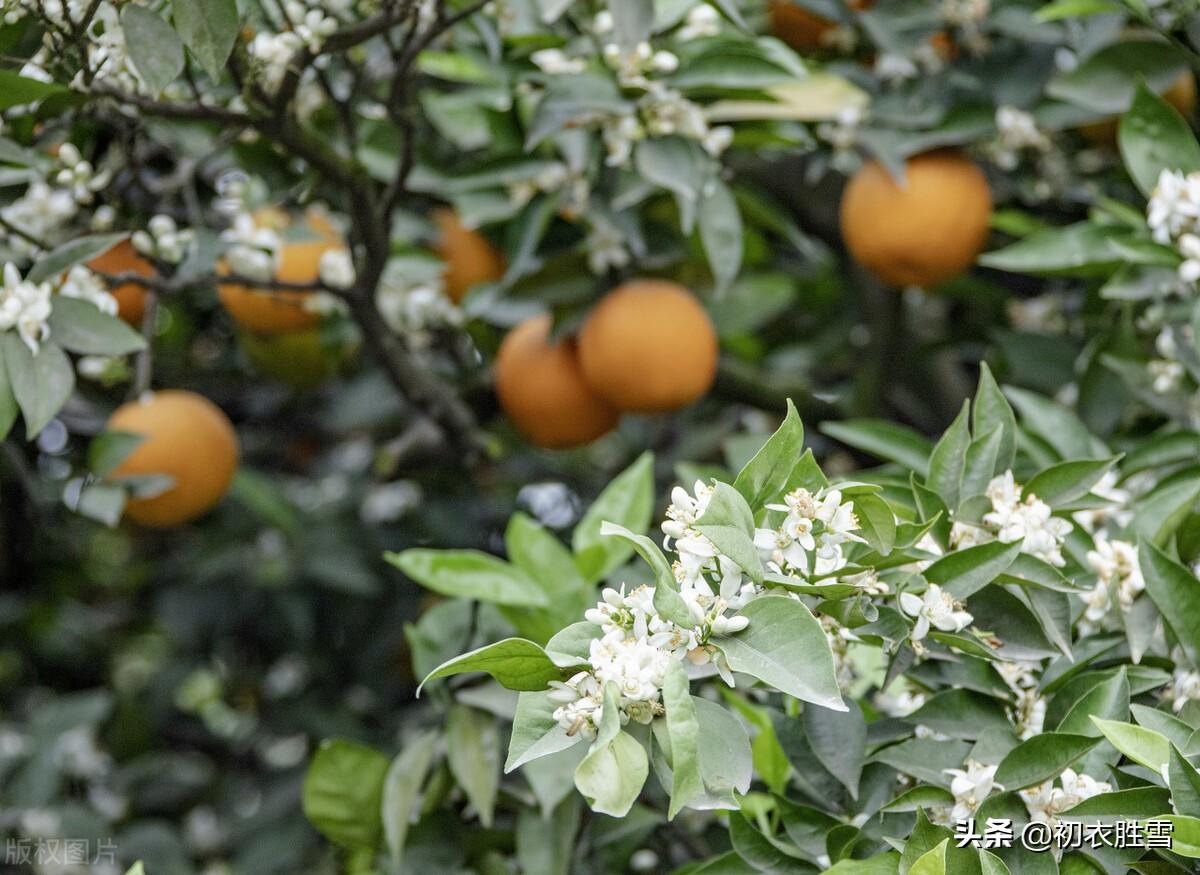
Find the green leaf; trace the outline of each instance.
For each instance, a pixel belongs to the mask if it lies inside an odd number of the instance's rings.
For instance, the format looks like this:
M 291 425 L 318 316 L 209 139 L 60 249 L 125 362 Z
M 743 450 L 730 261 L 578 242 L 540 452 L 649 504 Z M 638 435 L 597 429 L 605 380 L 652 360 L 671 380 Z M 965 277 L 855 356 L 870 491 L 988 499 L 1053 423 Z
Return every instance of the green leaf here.
M 950 839 L 945 839 L 936 847 L 925 854 L 916 861 L 909 871 L 909 875 L 946 875 L 946 854 Z
M 694 529 L 708 538 L 720 552 L 731 559 L 756 583 L 762 583 L 764 573 L 760 555 L 753 542 L 754 522 L 753 514 L 745 500 L 735 488 L 718 480 L 714 485 L 714 492 L 703 513 L 693 525 Z
M 1170 741 L 1160 733 L 1129 723 L 1105 720 L 1092 715 L 1092 720 L 1112 745 L 1126 757 L 1158 774 L 1170 758 Z
M 681 662 L 671 659 L 665 674 L 662 692 L 667 730 L 670 741 L 672 777 L 668 818 L 672 819 L 695 798 L 705 792 L 699 766 L 699 740 L 700 730 L 690 690 L 689 680 Z
M 867 748 L 867 727 L 858 704 L 852 699 L 846 702 L 846 710 L 838 711 L 816 706 L 806 706 L 800 716 L 807 739 L 822 765 L 846 788 L 852 798 L 857 799 Z
M 36 437 L 61 409 L 73 391 L 75 383 L 75 373 L 70 361 L 61 348 L 52 343 L 42 343 L 36 357 L 14 331 L 0 333 L 0 347 L 3 353 L 5 368 L 13 394 L 24 418 L 26 434 L 29 439 Z
M 977 496 L 984 495 L 991 480 L 998 470 L 1004 470 L 1011 467 L 1011 461 L 1001 467 L 999 461 L 1005 438 L 1003 428 L 995 427 L 986 433 L 972 441 L 967 450 L 960 492 L 960 504 Z
M 1006 543 L 993 541 L 946 554 L 934 562 L 925 570 L 924 575 L 929 582 L 937 584 L 958 600 L 965 600 L 992 582 L 1009 568 L 1020 553 L 1021 542 Z
M 238 34 L 239 20 L 236 0 L 171 0 L 175 26 L 182 40 L 214 82 L 218 82 L 226 62 L 230 55 Z
M 1071 735 L 1060 733 L 1044 733 L 1025 740 L 1010 751 L 1000 763 L 996 773 L 995 781 L 1009 791 L 1019 790 L 1042 783 L 1055 777 L 1098 744 L 1101 739 L 1084 735 Z
M 786 596 L 766 595 L 752 600 L 740 613 L 750 621 L 748 628 L 733 636 L 715 638 L 714 643 L 722 650 L 733 671 L 746 673 L 791 696 L 837 711 L 847 710 L 837 683 L 832 653 L 822 627 L 804 604 Z
M 139 351 L 146 347 L 145 339 L 122 320 L 102 312 L 91 302 L 59 295 L 54 298 L 52 311 L 48 321 L 53 340 L 66 349 L 79 354 L 117 356 Z
M 1167 90 L 1186 67 L 1186 63 L 1179 53 L 1162 41 L 1145 39 L 1127 39 L 1116 41 L 1092 54 L 1072 70 L 1059 74 L 1046 85 L 1047 95 L 1102 114 L 1113 115 L 1126 111 L 1134 98 L 1135 84 L 1143 76 L 1152 89 L 1160 92 Z
M 1138 82 L 1131 109 L 1121 119 L 1118 131 L 1118 144 L 1127 170 L 1138 188 L 1148 197 L 1152 194 L 1163 170 L 1180 171 L 1186 174 L 1200 169 L 1200 146 L 1188 122 L 1165 100 L 1146 87 L 1145 82 Z
M 427 731 L 420 734 L 393 759 L 385 778 L 381 804 L 382 824 L 386 846 L 395 868 L 399 869 L 410 823 L 416 811 L 421 789 L 433 760 L 438 733 L 433 731 Z
M 6 110 L 13 107 L 31 103 L 53 95 L 65 93 L 67 89 L 55 83 L 49 83 L 21 76 L 13 70 L 0 70 L 0 110 Z
M 502 605 L 542 607 L 549 605 L 549 600 L 540 586 L 525 573 L 511 564 L 489 554 L 474 550 L 440 550 L 415 548 L 399 553 L 387 553 L 384 558 L 424 587 L 447 596 L 471 598 L 484 602 Z
M 662 617 L 685 628 L 693 628 L 696 622 L 679 593 L 679 587 L 668 561 L 656 544 L 644 535 L 638 535 L 616 524 L 605 522 L 601 528 L 601 534 L 624 539 L 633 545 L 635 550 L 650 564 L 655 573 L 655 591 L 653 601 L 656 609 Z
M 2 347 L 0 347 L 0 441 L 2 441 L 9 435 L 19 413 L 19 407 L 6 368 Z
M 710 808 L 736 808 L 733 793 L 743 794 L 749 791 L 753 773 L 753 757 L 749 737 L 741 722 L 727 709 L 716 703 L 693 695 L 692 700 L 700 730 L 698 743 L 700 772 L 708 795 L 704 806 Z
M 727 185 L 719 179 L 715 179 L 704 189 L 698 217 L 699 231 L 708 263 L 713 274 L 718 295 L 723 294 L 728 290 L 740 271 L 743 252 L 743 234 L 742 219 L 735 198 Z
M 825 434 L 850 446 L 889 461 L 893 461 L 913 471 L 923 478 L 927 475 L 928 459 L 933 447 L 926 439 L 913 430 L 884 420 L 860 419 L 837 422 L 822 422 L 819 429 Z
M 1040 21 L 1047 22 L 1065 19 L 1083 17 L 1097 14 L 1118 13 L 1123 11 L 1122 5 L 1111 0 L 1054 0 L 1037 11 L 1035 18 Z
M 1157 545 L 1165 545 L 1200 499 L 1200 476 L 1192 475 L 1165 482 L 1139 498 L 1134 505 L 1133 531 Z
M 738 474 L 732 486 L 744 497 L 751 510 L 757 513 L 766 503 L 776 500 L 788 486 L 794 469 L 804 452 L 804 433 L 803 424 L 793 402 L 788 398 L 786 415 L 782 424 Z
M 731 815 L 729 819 L 729 836 L 734 849 L 740 858 L 750 865 L 755 871 L 771 873 L 775 875 L 807 875 L 815 870 L 801 861 L 786 854 L 751 824 L 744 814 L 739 812 Z
M 601 725 L 587 755 L 575 770 L 575 785 L 594 811 L 616 817 L 624 817 L 636 801 L 648 775 L 649 765 L 646 751 L 636 739 L 620 729 L 620 694 L 612 682 L 606 685 Z
M 120 19 L 131 61 L 148 91 L 156 96 L 178 77 L 183 70 L 185 63 L 183 44 L 174 29 L 156 13 L 147 7 L 129 4 L 121 12 Z
M 862 859 L 845 859 L 841 860 L 825 871 L 822 875 L 896 875 L 898 868 L 900 857 L 899 853 L 893 851 Z
M 460 704 L 450 706 L 446 721 L 447 758 L 450 770 L 459 786 L 463 789 L 470 804 L 474 807 L 482 825 L 487 828 L 492 825 L 500 775 L 500 742 L 496 718 L 491 714 Z
M 1168 821 L 1173 827 L 1170 834 L 1171 840 L 1171 851 L 1180 856 L 1195 859 L 1200 857 L 1200 818 L 1187 816 L 1171 815 L 1164 815 L 1153 819 Z
M 986 435 L 994 429 L 999 428 L 1001 432 L 1000 446 L 997 453 L 996 470 L 1002 471 L 1012 467 L 1015 454 L 1017 430 L 1015 416 L 1011 407 L 995 380 L 986 362 L 981 362 L 979 383 L 975 395 L 973 409 L 972 430 L 976 437 Z
M 638 45 L 649 40 L 655 12 L 653 0 L 613 0 L 609 7 L 612 15 L 613 33 L 619 46 L 627 52 L 635 50 Z
M 106 252 L 129 236 L 126 231 L 112 234 L 92 235 L 75 238 L 58 246 L 37 260 L 26 276 L 27 282 L 40 283 L 56 278 L 74 265 L 88 261 Z
M 576 556 L 576 563 L 586 580 L 595 581 L 602 579 L 630 558 L 634 549 L 633 544 L 601 534 L 602 522 L 613 522 L 635 533 L 644 533 L 650 525 L 654 500 L 653 454 L 646 452 L 614 479 L 601 493 L 576 526 L 572 536 L 572 546 Z
M 126 873 L 126 875 L 146 875 L 143 863 L 139 862 L 133 865 Z
M 680 213 L 680 225 L 685 234 L 690 234 L 694 224 L 703 188 L 709 177 L 709 168 L 711 161 L 696 142 L 677 136 L 667 136 L 641 140 L 635 148 L 634 159 L 637 170 L 648 181 L 672 193 L 675 197 Z
M 582 740 L 581 735 L 568 736 L 552 715 L 557 706 L 548 697 L 548 692 L 520 692 L 514 718 L 508 753 L 504 768 L 506 774 L 533 760 L 559 752 L 573 746 Z
M 374 749 L 349 741 L 337 739 L 323 742 L 307 770 L 302 797 L 304 814 L 316 829 L 332 842 L 351 851 L 373 851 L 378 845 L 382 829 L 381 810 L 384 784 L 389 766 L 388 758 Z
M 1054 401 L 1031 391 L 1010 386 L 1003 391 L 1020 413 L 1025 427 L 1048 443 L 1064 459 L 1090 459 L 1107 458 L 1110 454 L 1101 441 L 1092 435 L 1087 427 L 1074 412 Z
M 122 517 L 128 498 L 127 490 L 123 486 L 102 482 L 85 482 L 73 504 L 67 501 L 68 507 L 83 516 L 101 523 L 111 528 L 116 527 Z
M 1090 718 L 1094 715 L 1113 720 L 1125 720 L 1129 714 L 1130 687 L 1126 673 L 1123 668 L 1096 683 L 1069 705 L 1055 728 L 1056 732 L 1100 736 L 1100 731 Z M 1065 693 L 1060 693 L 1055 696 L 1054 705 L 1058 705 L 1058 699 Z
M 1200 816 L 1200 772 L 1186 759 L 1177 746 L 1172 745 L 1168 765 L 1168 775 L 1173 809 L 1177 814 L 1194 817 Z
M 889 504 L 879 496 L 868 493 L 862 493 L 854 496 L 854 509 L 862 535 L 873 548 L 882 556 L 890 554 L 895 543 L 897 527 L 895 514 Z
M 1120 457 L 1114 457 L 1106 460 L 1086 460 L 1061 462 L 1042 471 L 1030 480 L 1025 486 L 1022 495 L 1024 499 L 1033 494 L 1053 508 L 1058 508 L 1085 496 L 1095 484 L 1099 482 Z
M 1145 580 L 1147 592 L 1158 608 L 1163 620 L 1173 632 L 1193 665 L 1200 665 L 1200 623 L 1196 622 L 1200 614 L 1200 581 L 1187 569 L 1151 543 L 1142 538 L 1138 547 L 1139 565 Z
M 1105 274 L 1122 262 L 1120 256 L 1111 243 L 1111 238 L 1119 232 L 1111 228 L 1081 222 L 1068 226 L 1045 229 L 1000 249 L 983 254 L 977 259 L 980 265 L 1009 272 L 1053 275 L 1063 273 L 1078 275 Z
M 552 680 L 561 680 L 570 671 L 555 664 L 542 647 L 531 641 L 518 638 L 508 638 L 458 656 L 444 663 L 425 677 L 417 691 L 418 697 L 422 686 L 431 680 L 452 675 L 473 672 L 486 672 L 507 689 L 522 691 L 544 691 Z
M 968 401 L 964 401 L 958 415 L 934 447 L 929 459 L 926 486 L 938 494 L 950 509 L 959 505 L 960 492 L 968 447 L 971 441 L 969 426 L 970 405 Z

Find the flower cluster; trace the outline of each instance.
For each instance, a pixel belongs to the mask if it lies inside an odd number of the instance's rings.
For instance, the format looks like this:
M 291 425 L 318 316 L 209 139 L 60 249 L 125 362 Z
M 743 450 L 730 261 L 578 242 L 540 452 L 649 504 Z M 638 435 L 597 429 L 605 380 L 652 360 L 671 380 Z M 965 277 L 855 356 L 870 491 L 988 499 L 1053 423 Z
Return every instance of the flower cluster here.
M 1051 507 L 1032 494 L 1022 498 L 1022 487 L 1015 482 L 1012 470 L 991 479 L 985 494 L 992 504 L 992 510 L 984 515 L 979 525 L 956 521 L 953 525 L 950 538 L 952 547 L 960 549 L 996 540 L 1006 543 L 1022 541 L 1022 551 L 1058 568 L 1066 564 L 1061 550 L 1065 538 L 1072 528 L 1071 522 L 1052 515 Z
M 1092 590 L 1082 596 L 1086 605 L 1083 621 L 1086 631 L 1110 628 L 1121 628 L 1120 615 L 1128 611 L 1137 597 L 1146 588 L 1138 560 L 1138 549 L 1136 545 L 1126 541 L 1099 536 L 1095 540 L 1095 548 L 1087 553 L 1087 561 L 1092 570 L 1096 572 L 1098 579 Z M 1114 615 L 1113 607 L 1119 609 Z
M 661 617 L 653 605 L 654 587 L 640 586 L 628 593 L 606 587 L 596 607 L 587 611 L 584 618 L 600 627 L 603 636 L 590 642 L 589 669 L 576 674 L 565 682 L 551 682 L 550 699 L 558 705 L 552 716 L 570 734 L 580 733 L 586 738 L 594 737 L 603 715 L 604 688 L 611 682 L 620 690 L 621 722 L 648 723 L 662 714 L 661 690 L 670 661 L 686 659 L 697 666 L 712 663 L 725 681 L 732 686 L 733 678 L 719 651 L 707 643 L 710 636 L 734 634 L 749 625 L 746 617 L 726 615 L 728 606 L 722 598 L 705 597 L 698 589 L 684 590 L 683 597 L 697 626 L 689 630 Z
M 81 265 L 75 265 L 69 269 L 58 288 L 58 293 L 63 296 L 86 300 L 108 315 L 117 315 L 118 303 L 101 279 L 92 271 Z
M 1179 279 L 1192 286 L 1200 280 L 1200 171 L 1185 174 L 1181 171 L 1174 171 L 1163 169 L 1147 206 L 1147 221 L 1155 241 L 1164 245 L 1173 245 L 1184 259 L 1178 269 Z
M 1016 169 L 1020 161 L 1021 153 L 1026 151 L 1045 152 L 1051 148 L 1050 138 L 1038 127 L 1035 117 L 1030 113 L 1008 104 L 996 109 L 995 120 L 997 135 L 989 150 L 989 155 L 999 168 L 1009 171 Z
M 236 274 L 265 282 L 273 279 L 279 267 L 282 242 L 280 235 L 275 229 L 260 225 L 252 214 L 244 211 L 234 215 L 231 227 L 221 233 L 221 239 L 230 244 L 225 256 L 230 267 Z
M 30 351 L 36 354 L 42 341 L 48 337 L 50 331 L 48 322 L 51 312 L 51 289 L 49 284 L 29 282 L 22 278 L 21 273 L 13 263 L 7 263 L 3 271 L 3 286 L 0 290 L 0 332 L 15 329 Z
M 1033 821 L 1053 825 L 1057 814 L 1068 810 L 1088 799 L 1098 795 L 1112 792 L 1112 786 L 1068 768 L 1058 778 L 1059 786 L 1055 788 L 1053 780 L 1019 792 Z
M 995 663 L 995 667 L 1015 696 L 1015 705 L 1009 712 L 1017 731 L 1017 737 L 1021 740 L 1025 740 L 1043 732 L 1047 707 L 1046 699 L 1039 693 L 1037 673 L 1038 663 L 1021 661 Z
M 852 501 L 843 501 L 843 493 L 837 488 L 825 488 L 814 494 L 807 489 L 799 488 L 787 494 L 782 504 L 768 504 L 767 509 L 784 513 L 784 518 L 776 528 L 756 528 L 754 541 L 769 568 L 781 574 L 804 577 L 821 577 L 832 574 L 845 566 L 844 543 L 865 541 L 856 531 L 859 526 Z
M 175 221 L 170 216 L 159 214 L 151 218 L 147 226 L 147 230 L 138 230 L 131 236 L 131 244 L 142 254 L 173 265 L 182 261 L 194 237 L 192 229 L 179 229 Z

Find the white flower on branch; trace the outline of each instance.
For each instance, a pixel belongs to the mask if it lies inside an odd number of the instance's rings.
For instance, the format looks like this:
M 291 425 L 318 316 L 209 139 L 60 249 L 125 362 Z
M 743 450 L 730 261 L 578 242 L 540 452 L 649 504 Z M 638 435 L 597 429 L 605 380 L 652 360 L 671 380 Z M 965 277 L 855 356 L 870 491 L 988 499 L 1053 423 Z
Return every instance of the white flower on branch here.
M 901 607 L 905 614 L 916 619 L 916 623 L 910 637 L 913 642 L 921 642 L 932 628 L 945 632 L 960 632 L 970 626 L 974 618 L 961 604 L 936 584 L 930 583 L 922 596 L 909 592 L 901 593 L 899 597 Z
M 952 548 L 961 549 L 995 540 L 1007 543 L 1022 541 L 1021 551 L 1057 567 L 1065 565 L 1062 548 L 1066 536 L 1072 529 L 1071 522 L 1052 515 L 1052 509 L 1035 495 L 1022 496 L 1021 486 L 1015 482 L 1013 474 L 1010 470 L 992 479 L 986 490 L 986 495 L 992 504 L 992 511 L 985 513 L 979 525 L 956 521 L 952 527 L 950 539 Z
M 74 265 L 68 271 L 58 289 L 61 296 L 86 300 L 108 315 L 116 315 L 118 308 L 117 302 L 105 285 L 93 272 L 83 265 Z
M 32 353 L 37 354 L 41 343 L 48 338 L 50 331 L 48 322 L 51 312 L 51 287 L 45 283 L 32 283 L 23 279 L 20 272 L 14 264 L 8 262 L 3 269 L 3 286 L 0 290 L 0 332 L 14 329 Z

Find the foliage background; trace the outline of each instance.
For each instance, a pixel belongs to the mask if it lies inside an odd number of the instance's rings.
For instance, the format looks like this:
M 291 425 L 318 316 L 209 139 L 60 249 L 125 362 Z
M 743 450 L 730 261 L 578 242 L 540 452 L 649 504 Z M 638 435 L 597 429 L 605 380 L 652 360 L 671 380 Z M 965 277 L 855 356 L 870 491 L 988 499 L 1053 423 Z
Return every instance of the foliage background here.
M 210 105 L 253 114 L 258 137 L 232 137 L 221 118 L 171 119 L 146 96 L 125 102 L 105 80 L 69 91 L 79 58 L 59 56 L 52 87 L 19 74 L 44 39 L 29 15 L 14 14 L 0 30 L 5 200 L 15 202 L 53 144 L 69 138 L 114 179 L 100 197 L 132 231 L 161 211 L 196 229 L 196 264 L 185 262 L 151 329 L 154 386 L 186 386 L 214 399 L 237 424 L 245 459 L 228 499 L 198 524 L 162 534 L 103 524 L 63 507 L 63 492 L 87 472 L 87 446 L 131 386 L 84 379 L 33 441 L 19 424 L 5 439 L 0 496 L 0 827 L 11 837 L 50 832 L 117 839 L 126 863 L 144 858 L 151 873 L 336 872 L 345 859 L 300 816 L 301 783 L 321 738 L 350 738 L 392 753 L 445 720 L 445 695 L 414 700 L 416 681 L 446 657 L 503 636 L 504 620 L 488 607 L 445 608 L 381 558 L 416 545 L 503 551 L 508 517 L 519 509 L 565 538 L 609 480 L 653 449 L 654 520 L 670 484 L 741 469 L 795 400 L 814 452 L 829 474 L 853 472 L 871 457 L 820 433 L 815 423 L 849 417 L 885 418 L 932 438 L 951 422 L 987 359 L 1002 383 L 1060 399 L 1115 450 L 1131 449 L 1154 430 L 1193 427 L 1194 366 L 1168 394 L 1147 388 L 1163 317 L 1144 319 L 1158 292 L 1148 269 L 1173 272 L 1180 258 L 1113 237 L 1144 237 L 1145 181 L 1131 178 L 1114 144 L 1090 140 L 1079 127 L 1127 111 L 1140 80 L 1159 92 L 1195 65 L 1200 23 L 1187 5 L 993 1 L 980 18 L 954 17 L 960 3 L 883 2 L 864 14 L 815 0 L 800 4 L 848 25 L 855 47 L 797 52 L 769 39 L 766 9 L 721 4 L 720 37 L 685 39 L 677 30 L 691 3 L 656 3 L 655 44 L 681 60 L 675 85 L 702 107 L 792 85 L 779 110 L 742 121 L 720 161 L 688 141 L 704 171 L 681 181 L 648 154 L 623 175 L 606 170 L 600 130 L 532 146 L 524 135 L 541 121 L 549 133 L 614 98 L 614 83 L 589 32 L 600 5 L 579 4 L 546 25 L 529 4 L 505 3 L 441 33 L 409 58 L 375 42 L 336 58 L 331 69 L 402 69 L 395 94 L 388 74 L 367 83 L 390 112 L 359 119 L 358 142 L 350 145 L 337 100 L 326 100 L 294 126 L 301 136 L 353 154 L 375 186 L 401 179 L 383 256 L 359 239 L 359 278 L 397 257 L 414 283 L 430 269 L 431 207 L 442 200 L 481 220 L 516 269 L 465 303 L 464 322 L 401 335 L 423 376 L 404 382 L 354 302 L 342 328 L 364 334 L 364 353 L 347 374 L 306 392 L 264 378 L 248 361 L 209 283 L 189 280 L 211 269 L 220 178 L 239 167 L 251 174 L 251 200 L 328 203 L 360 238 L 370 222 L 309 152 L 307 163 L 279 160 L 296 106 L 239 108 L 233 74 L 211 83 Z M 616 280 L 645 270 L 679 277 L 705 299 L 723 344 L 715 389 L 695 406 L 665 417 L 625 418 L 619 430 L 586 449 L 557 453 L 531 449 L 501 416 L 487 369 L 506 328 L 545 305 L 568 330 Z M 865 154 L 890 164 L 937 146 L 963 146 L 986 167 L 996 200 L 994 257 L 932 294 L 883 288 L 846 254 L 836 225 L 839 190 Z M 407 860 L 414 871 L 498 871 L 520 848 L 528 791 L 505 787 L 503 823 L 481 829 L 444 761 L 438 763 L 429 816 L 411 831 Z M 654 849 L 660 869 L 722 849 L 722 838 L 659 821 L 648 807 L 623 821 L 589 815 L 579 871 L 625 871 L 639 849 Z M 591 213 L 557 215 L 565 191 L 538 191 L 523 204 L 512 189 L 531 180 L 528 152 L 544 165 L 584 154 Z M 703 197 L 714 178 L 736 199 L 737 239 L 718 238 L 691 228 L 680 205 Z M 596 75 L 546 109 L 564 78 L 544 74 L 529 54 L 554 47 L 585 57 Z M 452 386 L 470 414 L 469 428 L 421 437 L 429 418 L 444 428 L 452 416 L 413 387 L 433 378 Z M 600 215 L 619 214 L 629 263 L 588 268 Z M 188 75 L 201 80 L 214 50 L 185 35 L 178 4 L 115 4 L 152 9 L 180 33 Z M 997 109 L 1028 111 L 1042 137 L 1014 145 Z M 243 3 L 232 24 L 268 32 L 276 10 Z M 1083 241 L 1029 237 L 1039 228 L 1089 222 Z M 930 56 L 928 38 L 944 31 L 958 48 L 949 59 Z M 10 227 L 3 243 L 16 261 L 29 254 Z M 386 5 L 342 12 L 348 22 L 390 12 Z M 1188 561 L 1200 547 L 1194 528 L 1178 540 Z M 63 240 L 88 233 L 83 216 L 62 228 Z M 436 5 L 439 22 L 473 8 Z M 734 258 L 737 277 L 713 274 Z

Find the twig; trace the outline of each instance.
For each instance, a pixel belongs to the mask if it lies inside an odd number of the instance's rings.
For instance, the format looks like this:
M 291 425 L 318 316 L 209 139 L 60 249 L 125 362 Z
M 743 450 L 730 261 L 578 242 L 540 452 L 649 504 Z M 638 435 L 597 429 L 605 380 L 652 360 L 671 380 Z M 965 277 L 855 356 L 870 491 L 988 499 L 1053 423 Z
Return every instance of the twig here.
M 158 295 L 153 290 L 146 292 L 144 308 L 140 329 L 146 345 L 137 355 L 134 379 L 130 388 L 129 397 L 134 400 L 150 389 L 153 370 L 153 342 L 157 324 L 158 306 Z

